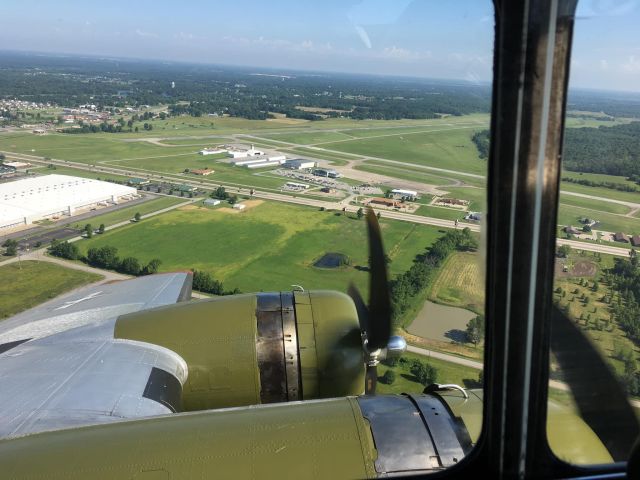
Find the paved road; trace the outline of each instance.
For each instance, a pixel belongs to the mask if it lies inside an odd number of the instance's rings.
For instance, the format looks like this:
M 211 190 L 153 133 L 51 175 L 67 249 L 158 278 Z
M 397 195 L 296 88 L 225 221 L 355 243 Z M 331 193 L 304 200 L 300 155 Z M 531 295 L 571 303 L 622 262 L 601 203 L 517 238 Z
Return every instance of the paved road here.
M 407 351 L 421 355 L 472 368 L 479 370 L 483 370 L 483 363 L 463 358 L 453 355 L 443 353 L 418 347 L 411 345 L 407 345 Z M 549 380 L 549 387 L 553 389 L 564 391 L 570 391 L 569 387 L 566 383 L 555 380 Z M 628 400 L 632 406 L 640 408 L 640 401 L 631 399 Z
M 302 196 L 294 196 L 271 192 L 255 191 L 254 197 L 271 200 L 329 209 L 341 210 L 345 205 L 340 203 L 313 199 Z M 454 221 L 379 209 L 381 215 L 385 218 L 447 228 L 455 228 Z M 627 257 L 629 253 L 629 248 L 618 247 L 570 240 L 558 239 L 558 245 L 566 244 L 577 249 Z M 182 183 L 206 190 L 213 190 L 219 185 L 207 184 L 190 180 L 190 179 L 169 174 L 162 174 L 145 171 L 145 176 L 156 181 L 170 181 Z M 72 166 L 76 168 L 87 170 L 94 170 L 94 168 L 86 164 L 50 159 L 45 162 L 65 166 Z M 101 165 L 99 170 L 121 175 L 141 175 L 139 172 Z M 11 154 L 7 157 L 37 162 L 46 161 L 41 157 L 23 154 Z M 473 231 L 480 232 L 480 225 L 461 222 L 459 228 L 468 227 Z M 234 186 L 224 186 L 230 192 L 247 193 L 248 187 L 242 188 Z M 350 205 L 346 207 L 348 212 L 356 212 L 359 207 Z M 453 173 L 460 173 L 441 169 L 440 170 Z M 595 199 L 601 199 L 598 197 L 591 197 Z

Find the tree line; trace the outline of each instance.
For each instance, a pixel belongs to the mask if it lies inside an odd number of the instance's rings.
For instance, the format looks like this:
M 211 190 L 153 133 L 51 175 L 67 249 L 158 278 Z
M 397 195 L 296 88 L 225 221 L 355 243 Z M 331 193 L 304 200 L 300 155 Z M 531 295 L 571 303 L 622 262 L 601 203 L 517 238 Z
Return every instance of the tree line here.
M 461 230 L 450 230 L 423 253 L 416 256 L 413 264 L 409 270 L 390 281 L 390 292 L 392 312 L 392 321 L 395 327 L 400 326 L 402 316 L 413 304 L 415 297 L 426 288 L 443 261 L 454 251 L 475 251 L 478 247 L 478 242 L 468 227 Z
M 145 264 L 135 257 L 130 256 L 121 259 L 118 255 L 117 247 L 107 246 L 90 248 L 86 255 L 82 255 L 78 246 L 74 243 L 54 239 L 48 249 L 48 253 L 55 256 L 71 260 L 79 260 L 93 267 L 109 270 L 113 270 L 125 274 L 135 276 L 143 276 L 157 273 L 162 261 L 156 258 Z M 240 289 L 225 290 L 222 283 L 214 278 L 210 273 L 193 269 L 193 289 L 206 293 L 217 295 L 228 295 L 241 293 Z
M 616 182 L 604 181 L 597 181 L 586 179 L 580 179 L 566 176 L 561 178 L 561 180 L 566 182 L 573 183 L 586 186 L 607 188 L 610 189 L 627 192 L 634 192 L 632 193 L 640 192 L 640 189 L 633 186 Z M 629 178 L 640 184 L 640 178 Z

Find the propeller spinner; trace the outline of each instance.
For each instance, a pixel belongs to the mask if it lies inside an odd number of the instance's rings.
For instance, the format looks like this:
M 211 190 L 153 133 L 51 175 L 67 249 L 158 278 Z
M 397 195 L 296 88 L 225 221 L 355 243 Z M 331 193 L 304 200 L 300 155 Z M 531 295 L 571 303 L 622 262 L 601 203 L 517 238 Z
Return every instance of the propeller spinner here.
M 377 366 L 380 360 L 392 356 L 400 356 L 406 349 L 406 341 L 401 336 L 391 336 L 391 309 L 386 262 L 379 223 L 373 209 L 369 207 L 366 214 L 368 236 L 370 264 L 369 307 L 365 304 L 361 294 L 353 284 L 349 285 L 348 293 L 355 304 L 362 334 L 366 368 L 365 385 L 365 394 L 370 395 L 375 394 L 377 381 Z

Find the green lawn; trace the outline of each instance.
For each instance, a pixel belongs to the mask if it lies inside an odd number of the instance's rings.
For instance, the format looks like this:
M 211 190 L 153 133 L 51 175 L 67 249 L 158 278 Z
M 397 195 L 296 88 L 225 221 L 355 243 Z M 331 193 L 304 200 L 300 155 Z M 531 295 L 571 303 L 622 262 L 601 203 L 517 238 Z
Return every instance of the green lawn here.
M 129 179 L 130 177 L 109 173 L 97 171 L 91 171 L 66 167 L 55 166 L 55 168 L 50 169 L 45 167 L 37 170 L 40 175 L 50 174 L 67 175 L 85 178 L 89 178 L 106 181 L 110 180 L 125 181 Z
M 411 360 L 416 359 L 429 364 L 436 368 L 438 372 L 437 379 L 437 383 L 451 383 L 478 389 L 479 384 L 477 382 L 480 370 L 445 361 L 412 353 L 406 352 L 401 357 Z M 399 364 L 395 367 L 390 367 L 382 363 L 377 367 L 378 375 L 381 378 L 387 370 L 394 370 L 396 374 L 396 379 L 393 384 L 387 385 L 379 381 L 377 384 L 377 393 L 381 394 L 420 393 L 424 390 L 424 385 L 420 384 L 410 372 L 407 364 Z
M 104 277 L 94 274 L 67 268 L 49 262 L 29 261 L 22 261 L 20 266 L 18 262 L 7 265 L 0 266 L 0 319 L 9 317 L 40 304 L 63 293 L 84 285 L 98 281 Z
M 144 215 L 175 205 L 186 202 L 187 198 L 167 197 L 159 197 L 140 204 L 131 206 L 107 213 L 88 219 L 86 219 L 79 223 L 74 225 L 75 228 L 83 228 L 88 222 L 96 228 L 101 224 L 108 226 L 125 221 L 129 220 L 134 217 L 135 213 L 138 212 L 142 215 Z
M 117 247 L 121 256 L 136 256 L 144 263 L 156 257 L 162 259 L 161 270 L 168 271 L 192 268 L 206 270 L 225 283 L 227 289 L 238 287 L 243 291 L 278 290 L 289 290 L 292 284 L 300 284 L 306 288 L 346 290 L 350 281 L 354 281 L 364 293 L 368 288 L 368 272 L 360 267 L 368 265 L 365 223 L 356 219 L 301 206 L 264 202 L 242 213 L 232 212 L 227 208 L 212 210 L 194 206 L 184 208 L 97 236 L 80 244 L 82 251 L 94 246 L 111 245 Z M 392 276 L 404 272 L 410 267 L 415 256 L 433 243 L 441 234 L 437 228 L 396 221 L 387 220 L 383 217 L 381 224 L 386 248 L 392 260 L 389 268 Z M 313 263 L 326 252 L 339 252 L 348 255 L 352 262 L 351 266 L 334 269 L 313 268 Z
M 581 185 L 568 182 L 561 182 L 561 190 L 573 192 L 595 196 L 607 199 L 612 199 L 636 203 L 640 204 L 640 193 L 618 191 L 618 190 L 601 187 L 594 187 Z
M 302 144 L 300 145 L 314 144 L 324 142 L 329 142 L 352 139 L 352 136 L 337 132 L 323 132 L 295 133 L 284 133 L 265 135 L 264 138 L 295 144 Z

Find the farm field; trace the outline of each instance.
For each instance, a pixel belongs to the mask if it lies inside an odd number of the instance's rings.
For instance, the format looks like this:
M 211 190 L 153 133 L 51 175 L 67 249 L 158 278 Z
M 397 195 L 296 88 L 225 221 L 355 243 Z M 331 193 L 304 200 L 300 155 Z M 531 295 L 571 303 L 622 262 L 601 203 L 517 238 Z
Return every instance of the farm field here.
M 363 221 L 330 212 L 321 212 L 312 208 L 268 202 L 252 201 L 246 203 L 253 206 L 242 213 L 226 208 L 211 210 L 195 206 L 183 207 L 171 212 L 83 241 L 79 245 L 84 253 L 88 248 L 109 245 L 118 248 L 120 256 L 134 256 L 144 263 L 156 257 L 162 259 L 161 271 L 168 271 L 192 268 L 208 271 L 224 283 L 226 289 L 238 288 L 244 292 L 266 290 L 290 290 L 292 284 L 300 284 L 306 288 L 346 290 L 351 280 L 365 293 L 368 288 L 368 273 L 365 268 L 368 262 L 365 225 Z M 381 223 L 386 248 L 392 260 L 390 266 L 391 276 L 404 272 L 409 268 L 416 254 L 421 252 L 442 234 L 436 228 L 386 220 L 382 218 Z M 312 265 L 323 255 L 330 252 L 338 252 L 350 256 L 351 266 L 332 269 L 317 268 Z
M 438 274 L 431 286 L 429 296 L 431 300 L 448 305 L 466 308 L 480 313 L 484 310 L 485 286 L 481 271 L 481 265 L 482 257 L 478 254 L 458 252 L 449 257 L 440 269 Z
M 158 197 L 143 203 L 124 208 L 111 212 L 96 216 L 73 225 L 76 228 L 83 228 L 88 222 L 96 228 L 101 224 L 108 226 L 129 220 L 134 217 L 137 212 L 143 215 L 167 208 L 171 206 L 186 202 L 186 199 L 174 197 Z
M 81 286 L 101 280 L 103 276 L 67 268 L 49 262 L 27 261 L 22 261 L 20 266 L 17 262 L 0 266 L 0 320 L 11 316 L 40 304 L 61 294 Z

